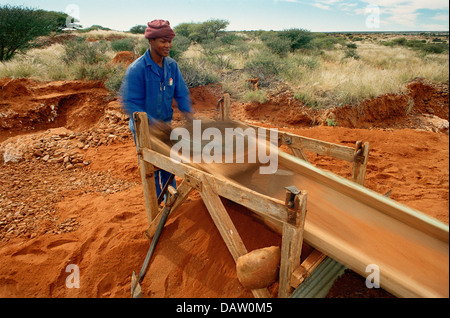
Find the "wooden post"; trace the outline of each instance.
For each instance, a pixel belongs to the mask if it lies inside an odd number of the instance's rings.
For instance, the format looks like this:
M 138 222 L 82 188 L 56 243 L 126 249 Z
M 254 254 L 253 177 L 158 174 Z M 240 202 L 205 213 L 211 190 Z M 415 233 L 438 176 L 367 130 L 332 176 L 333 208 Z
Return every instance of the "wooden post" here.
M 352 180 L 360 185 L 364 185 L 367 167 L 369 148 L 369 142 L 362 143 L 362 141 L 357 141 L 355 147 L 354 159 L 352 173 Z
M 220 112 L 221 120 L 229 120 L 230 118 L 230 94 L 226 93 L 224 95 L 223 101 L 224 102 L 220 103 Z
M 306 214 L 306 203 L 307 193 L 304 191 L 294 196 L 293 217 L 292 224 L 286 223 L 283 224 L 281 258 L 279 280 L 279 289 L 278 298 L 284 298 L 289 297 L 292 292 L 291 281 L 292 274 L 296 268 L 300 265 L 300 260 L 302 248 L 303 240 L 304 226 Z
M 135 112 L 133 115 L 136 132 L 136 140 L 138 151 L 140 172 L 143 186 L 143 190 L 148 221 L 149 226 L 160 210 L 157 202 L 157 198 L 155 180 L 155 167 L 151 164 L 145 161 L 143 157 L 143 148 L 147 148 L 151 149 L 151 145 L 149 131 L 149 121 L 146 113 L 142 112 Z

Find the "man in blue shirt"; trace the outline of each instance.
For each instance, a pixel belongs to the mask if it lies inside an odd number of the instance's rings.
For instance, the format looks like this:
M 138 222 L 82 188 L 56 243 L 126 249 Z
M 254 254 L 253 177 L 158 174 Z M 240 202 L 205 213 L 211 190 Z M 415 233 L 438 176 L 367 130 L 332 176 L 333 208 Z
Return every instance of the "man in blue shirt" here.
M 170 125 L 173 115 L 172 102 L 175 98 L 179 110 L 184 113 L 187 118 L 192 118 L 192 104 L 189 91 L 178 66 L 175 60 L 169 57 L 169 52 L 172 46 L 172 41 L 175 35 L 168 21 L 160 20 L 156 20 L 149 22 L 144 36 L 149 40 L 150 48 L 146 53 L 131 64 L 127 70 L 120 90 L 124 110 L 130 117 L 129 126 L 136 144 L 135 129 L 133 115 L 134 112 L 146 112 L 149 120 L 162 121 Z M 155 182 L 158 197 L 171 174 L 165 170 L 160 170 L 155 173 Z M 171 185 L 176 187 L 175 178 Z

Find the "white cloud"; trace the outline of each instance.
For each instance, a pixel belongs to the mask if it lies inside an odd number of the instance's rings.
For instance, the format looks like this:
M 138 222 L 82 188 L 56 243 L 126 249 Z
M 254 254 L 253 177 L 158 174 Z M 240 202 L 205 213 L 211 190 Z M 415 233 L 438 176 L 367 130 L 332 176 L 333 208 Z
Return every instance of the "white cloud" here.
M 449 5 L 447 0 L 363 0 L 367 5 L 378 6 L 380 9 L 382 19 L 384 23 L 396 24 L 409 27 L 418 27 L 419 10 L 425 9 L 432 10 L 448 10 Z
M 324 4 L 317 2 L 319 3 L 314 3 L 312 4 L 313 6 L 321 9 L 328 10 L 330 9 L 330 6 Z
M 442 21 L 447 21 L 448 23 L 449 19 L 449 15 L 447 14 L 436 14 L 433 18 L 433 20 Z

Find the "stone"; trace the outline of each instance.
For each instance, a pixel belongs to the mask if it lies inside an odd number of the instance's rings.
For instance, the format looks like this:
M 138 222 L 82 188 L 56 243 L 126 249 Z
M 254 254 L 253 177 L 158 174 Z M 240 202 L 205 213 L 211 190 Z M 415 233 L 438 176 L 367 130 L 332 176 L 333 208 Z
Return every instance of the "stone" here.
M 250 289 L 258 289 L 268 287 L 278 279 L 278 274 L 281 255 L 280 248 L 277 246 L 268 247 L 254 250 L 238 258 L 236 262 L 236 270 L 238 279 L 243 286 Z

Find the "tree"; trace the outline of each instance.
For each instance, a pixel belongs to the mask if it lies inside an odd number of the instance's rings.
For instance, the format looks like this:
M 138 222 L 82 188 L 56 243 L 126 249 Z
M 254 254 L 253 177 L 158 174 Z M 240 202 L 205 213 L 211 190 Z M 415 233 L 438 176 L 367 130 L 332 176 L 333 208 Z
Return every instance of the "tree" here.
M 64 26 L 67 15 L 63 13 L 54 12 L 50 12 L 42 10 L 36 10 L 25 7 L 15 7 L 8 5 L 0 6 L 0 61 L 8 60 L 12 58 L 17 52 L 25 50 L 31 46 L 31 41 L 37 37 L 47 35 L 53 31 L 57 31 L 59 28 Z
M 206 36 L 208 38 L 212 38 L 214 39 L 218 37 L 221 32 L 230 24 L 227 20 L 217 19 L 210 19 L 212 20 L 207 20 L 207 21 L 200 24 L 200 32 L 203 32 Z
M 288 39 L 290 41 L 291 51 L 294 51 L 298 49 L 305 48 L 306 48 L 313 38 L 313 36 L 310 31 L 302 29 L 287 29 L 289 30 L 284 30 L 279 32 L 279 36 L 282 38 Z
M 129 32 L 135 34 L 144 34 L 147 27 L 146 25 L 137 25 L 130 28 Z
M 212 19 L 201 23 L 182 23 L 178 25 L 174 28 L 175 33 L 188 38 L 192 41 L 201 43 L 207 40 L 216 39 L 223 31 L 227 27 L 229 23 L 227 20 L 216 19 Z

